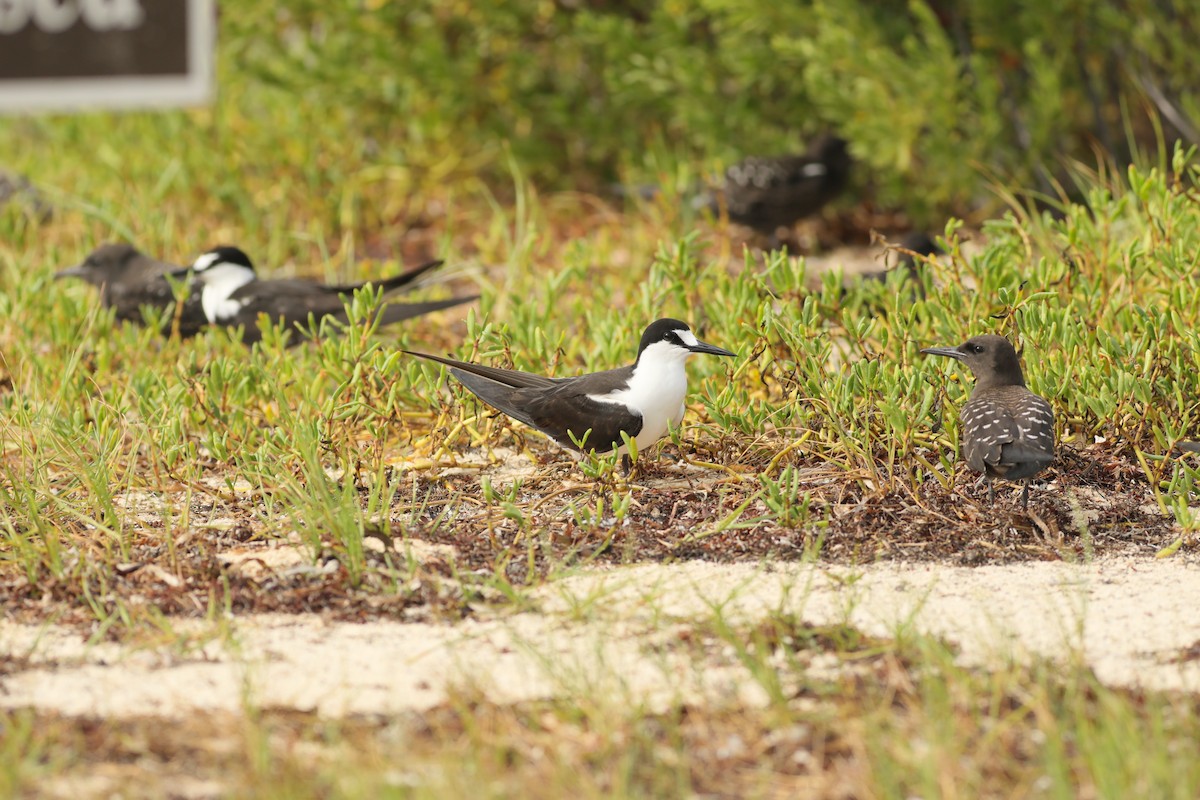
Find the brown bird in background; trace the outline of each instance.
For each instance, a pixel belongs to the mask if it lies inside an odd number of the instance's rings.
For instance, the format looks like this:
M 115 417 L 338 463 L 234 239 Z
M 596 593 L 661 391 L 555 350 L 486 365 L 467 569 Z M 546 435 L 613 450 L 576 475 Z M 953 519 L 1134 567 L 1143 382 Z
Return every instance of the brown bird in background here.
M 816 140 L 805 154 L 768 157 L 751 156 L 727 168 L 723 185 L 724 207 L 730 221 L 749 227 L 767 236 L 774 236 L 780 227 L 790 227 L 800 220 L 814 214 L 843 191 L 848 183 L 852 164 L 847 141 L 837 136 L 827 135 Z M 716 214 L 723 205 L 714 200 L 709 206 Z

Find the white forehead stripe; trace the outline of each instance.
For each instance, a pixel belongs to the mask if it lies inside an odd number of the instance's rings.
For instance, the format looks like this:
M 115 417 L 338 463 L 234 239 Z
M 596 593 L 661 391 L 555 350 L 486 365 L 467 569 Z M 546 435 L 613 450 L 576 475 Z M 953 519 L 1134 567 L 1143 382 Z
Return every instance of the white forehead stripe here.
M 193 267 L 194 271 L 203 271 L 211 267 L 220 259 L 220 255 L 214 251 L 200 255 L 194 262 Z
M 698 345 L 699 341 L 695 335 L 689 330 L 683 329 L 685 330 L 678 330 L 677 335 L 682 342 L 689 347 L 694 347 Z

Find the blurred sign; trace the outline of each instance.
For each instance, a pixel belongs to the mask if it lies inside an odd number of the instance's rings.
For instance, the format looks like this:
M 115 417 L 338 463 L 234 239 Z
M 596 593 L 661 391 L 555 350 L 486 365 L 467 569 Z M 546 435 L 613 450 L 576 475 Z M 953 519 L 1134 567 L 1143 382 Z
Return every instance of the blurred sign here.
M 214 19 L 212 0 L 0 0 L 0 110 L 68 109 L 90 107 L 193 105 L 209 101 L 212 90 Z

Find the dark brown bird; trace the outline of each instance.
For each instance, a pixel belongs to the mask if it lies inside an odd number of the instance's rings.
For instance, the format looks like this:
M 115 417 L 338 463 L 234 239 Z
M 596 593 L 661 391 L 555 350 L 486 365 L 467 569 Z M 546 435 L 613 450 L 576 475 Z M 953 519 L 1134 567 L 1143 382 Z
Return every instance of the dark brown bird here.
M 852 162 L 845 140 L 835 136 L 824 136 L 817 140 L 805 154 L 769 157 L 749 157 L 726 169 L 724 186 L 724 205 L 730 221 L 752 228 L 765 235 L 773 236 L 779 227 L 790 227 L 798 221 L 815 213 L 842 192 L 848 181 Z
M 53 215 L 54 207 L 47 201 L 39 190 L 23 175 L 0 168 L 0 208 L 10 201 L 15 201 L 24 206 L 27 211 L 34 217 L 43 222 L 49 221 Z
M 907 279 L 911 282 L 913 289 L 908 300 L 924 299 L 926 295 L 922 278 L 918 264 L 921 257 L 931 257 L 945 252 L 924 232 L 914 232 L 909 234 L 894 248 L 900 255 L 893 267 L 876 272 L 863 273 L 860 278 L 861 282 L 877 281 L 881 282 L 886 281 L 890 273 L 897 270 L 902 270 Z M 843 287 L 842 296 L 846 296 L 847 290 Z
M 143 306 L 169 311 L 176 300 L 173 288 L 167 277 L 182 268 L 177 265 L 157 260 L 142 253 L 131 245 L 124 243 L 108 243 L 94 250 L 80 264 L 58 271 L 55 278 L 78 278 L 98 288 L 104 305 L 113 308 L 117 320 L 127 320 L 139 324 L 144 321 Z M 193 285 L 183 302 L 182 308 L 168 318 L 162 333 L 169 334 L 177 316 L 181 337 L 193 336 L 206 325 L 207 321 L 201 303 L 199 287 Z
M 927 348 L 920 351 L 924 354 L 950 357 L 963 362 L 973 373 L 976 383 L 970 397 L 960 411 L 960 448 L 964 459 L 972 469 L 983 474 L 987 481 L 989 502 L 994 499 L 992 480 L 997 477 L 1024 483 L 1021 498 L 1023 509 L 1028 505 L 1028 480 L 1051 464 L 1055 456 L 1055 419 L 1050 403 L 1027 389 L 1016 351 L 1007 339 L 996 335 L 975 336 L 955 348 Z
M 930 257 L 945 253 L 942 249 L 927 233 L 920 231 L 914 231 L 906 235 L 899 244 L 897 250 L 901 253 L 895 268 L 904 270 L 908 276 L 919 289 L 921 297 L 925 296 L 918 265 L 920 257 Z

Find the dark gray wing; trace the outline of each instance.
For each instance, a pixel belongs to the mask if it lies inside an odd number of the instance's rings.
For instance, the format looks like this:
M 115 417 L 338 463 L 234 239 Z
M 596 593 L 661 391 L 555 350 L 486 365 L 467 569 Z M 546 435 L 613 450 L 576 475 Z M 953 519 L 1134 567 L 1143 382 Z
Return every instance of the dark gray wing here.
M 354 292 L 368 285 L 386 292 L 394 291 L 409 284 L 420 276 L 443 263 L 438 259 L 421 265 L 406 272 L 389 278 L 367 280 L 353 283 L 328 285 L 301 278 L 291 278 L 260 280 L 249 283 L 234 292 L 230 298 L 256 303 L 259 310 L 281 316 L 300 313 L 301 308 L 305 319 L 309 312 L 322 315 L 334 313 L 353 297 Z
M 823 164 L 803 156 L 788 156 L 771 158 L 751 157 L 731 167 L 726 172 L 725 196 L 730 220 L 765 231 L 788 225 L 817 211 L 829 198 L 825 190 L 827 169 Z
M 963 458 L 973 470 L 982 473 L 992 471 L 1000 463 L 1003 448 L 1017 439 L 1017 428 L 1009 412 L 999 403 L 985 399 L 971 399 L 963 406 L 960 415 L 960 434 Z
M 519 371 L 485 366 L 468 362 L 412 351 L 403 350 L 402 352 L 439 363 L 466 373 L 477 375 L 510 388 L 546 388 L 571 379 L 567 378 L 552 378 Z
M 398 275 L 388 278 L 368 280 L 344 284 L 328 285 L 323 288 L 338 294 L 351 294 L 369 284 L 387 293 L 403 287 L 411 283 L 425 273 L 443 264 L 443 260 L 432 260 Z
M 260 313 L 288 327 L 307 328 L 310 315 L 317 322 L 328 316 L 342 323 L 349 322 L 345 304 L 350 301 L 353 291 L 339 293 L 338 288 L 312 283 L 301 279 L 255 280 L 234 291 L 229 298 L 242 304 L 235 316 L 221 323 L 230 326 L 244 325 L 244 341 L 251 343 L 261 338 L 257 331 L 257 321 Z M 379 312 L 380 324 L 389 325 L 418 316 L 473 301 L 479 296 L 473 295 L 440 300 L 415 303 L 385 303 Z
M 963 457 L 974 470 L 1016 480 L 1032 476 L 1053 462 L 1055 445 L 1053 412 L 1048 402 L 1020 387 L 1012 387 L 1017 390 L 1003 403 L 990 399 L 971 399 L 962 407 L 960 428 L 963 433 Z
M 1055 456 L 1055 420 L 1052 408 L 1046 400 L 1028 392 L 1014 405 L 1014 423 L 1017 429 L 1017 439 L 1004 447 L 1000 460 L 1005 467 L 1005 477 L 1015 480 L 1032 476 L 1052 463 Z
M 439 300 L 411 303 L 386 302 L 379 313 L 380 324 L 389 325 L 419 316 L 470 302 L 478 299 L 479 295 L 472 295 Z
M 814 142 L 806 154 L 769 157 L 749 157 L 729 168 L 725 176 L 725 195 L 730 220 L 772 233 L 776 227 L 788 225 L 813 214 L 840 193 L 847 185 L 852 163 L 845 140 L 835 136 L 824 136 Z
M 282 319 L 288 322 L 305 322 L 310 312 L 318 317 L 344 310 L 341 295 L 321 285 L 301 279 L 253 280 L 231 293 L 229 299 L 241 303 L 242 314 L 237 315 L 240 323 L 244 314 L 248 320 L 255 320 L 259 313 L 264 313 L 273 319 Z
M 633 367 L 622 367 L 569 380 L 549 391 L 540 392 L 538 397 L 530 399 L 526 408 L 534 426 L 551 436 L 565 446 L 576 449 L 571 437 L 582 441 L 586 433 L 585 449 L 607 452 L 623 444 L 622 431 L 632 439 L 641 431 L 643 424 L 642 416 L 631 411 L 624 404 L 598 401 L 591 398 L 608 394 L 612 387 L 606 384 L 626 384 Z
M 546 434 L 565 447 L 578 450 L 575 440 L 585 440 L 585 448 L 606 452 L 623 443 L 622 432 L 634 438 L 642 429 L 642 418 L 620 404 L 591 400 L 591 395 L 602 395 L 627 380 L 632 366 L 579 377 L 554 379 L 438 358 L 432 359 L 451 365 L 451 373 L 481 400 L 505 414 Z
M 306 330 L 311 315 L 317 324 L 327 316 L 345 323 L 347 316 L 342 296 L 324 286 L 301 279 L 254 280 L 231 293 L 230 299 L 241 303 L 237 313 L 221 321 L 222 326 L 243 326 L 243 343 L 250 344 L 263 338 L 257 324 L 260 314 L 288 329 L 295 328 Z M 298 344 L 300 339 L 293 337 L 292 344 Z
M 117 319 L 141 323 L 145 320 L 144 306 L 167 311 L 162 330 L 163 335 L 169 335 L 177 317 L 180 335 L 185 338 L 198 334 L 208 323 L 201 301 L 203 285 L 195 280 L 186 288 L 181 308 L 176 308 L 175 290 L 164 274 L 124 281 L 104 286 L 104 297 L 105 303 L 115 309 Z M 179 268 L 163 264 L 169 272 Z

